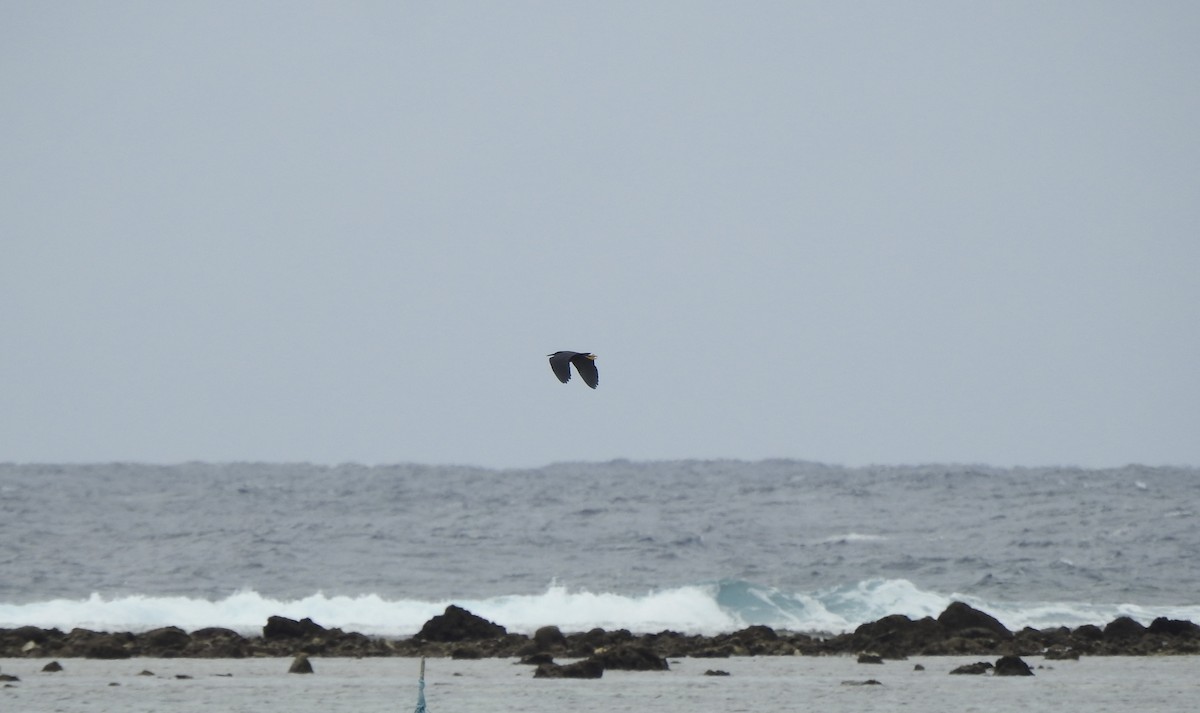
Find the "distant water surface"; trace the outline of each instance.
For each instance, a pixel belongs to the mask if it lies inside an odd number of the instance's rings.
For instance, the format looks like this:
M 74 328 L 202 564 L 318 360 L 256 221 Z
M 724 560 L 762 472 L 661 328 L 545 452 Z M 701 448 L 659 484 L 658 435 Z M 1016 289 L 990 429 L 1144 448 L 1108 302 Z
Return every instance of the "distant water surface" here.
M 1026 469 L 950 466 L 842 468 L 798 460 L 569 463 L 529 471 L 412 465 L 327 467 L 307 464 L 0 465 L 0 627 L 22 624 L 141 628 L 168 623 L 255 628 L 271 613 L 290 613 L 380 633 L 410 634 L 448 602 L 465 602 L 516 631 L 547 623 L 714 632 L 759 622 L 786 628 L 835 630 L 891 613 L 935 614 L 954 597 L 992 610 L 1009 626 L 1075 624 L 1125 613 L 1144 620 L 1165 614 L 1200 621 L 1200 517 L 1200 470 L 1192 468 Z

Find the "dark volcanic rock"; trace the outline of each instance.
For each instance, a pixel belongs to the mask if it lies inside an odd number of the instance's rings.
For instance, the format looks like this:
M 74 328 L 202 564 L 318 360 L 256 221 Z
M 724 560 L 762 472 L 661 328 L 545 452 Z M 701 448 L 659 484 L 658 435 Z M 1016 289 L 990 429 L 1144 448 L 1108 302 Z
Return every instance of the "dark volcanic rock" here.
M 1104 629 L 1103 632 L 1105 639 L 1112 640 L 1130 639 L 1139 638 L 1146 633 L 1146 627 L 1129 617 L 1120 617 L 1109 623 Z
M 1009 639 L 1014 636 L 1005 626 L 992 616 L 973 608 L 963 602 L 952 602 L 936 621 L 950 634 L 969 637 L 976 633 L 984 635 L 990 634 L 1002 639 Z
M 59 672 L 63 671 L 62 665 L 57 661 L 51 661 L 44 666 L 41 670 L 44 672 Z
M 1196 637 L 1200 636 L 1200 626 L 1190 621 L 1184 620 L 1174 620 L 1163 617 L 1154 619 L 1148 628 L 1150 633 L 1184 637 Z
M 545 651 L 564 648 L 568 641 L 558 626 L 545 626 L 536 630 L 533 636 L 533 641 L 537 651 Z
M 117 660 L 132 658 L 132 654 L 127 648 L 109 644 L 99 643 L 89 647 L 82 653 L 85 658 L 104 660 Z
M 177 627 L 166 627 L 137 635 L 126 632 L 105 633 L 76 628 L 69 633 L 33 627 L 0 630 L 0 658 L 44 659 L 77 657 L 118 658 L 145 656 L 216 658 L 317 656 L 360 657 L 367 656 L 523 658 L 542 653 L 548 657 L 526 659 L 533 664 L 553 662 L 553 658 L 586 659 L 595 656 L 602 667 L 664 671 L 666 658 L 801 655 L 810 656 L 851 655 L 869 651 L 889 661 L 913 655 L 956 656 L 965 661 L 1007 655 L 1026 657 L 1044 654 L 1047 659 L 1102 655 L 1200 655 L 1200 626 L 1188 621 L 1157 618 L 1148 628 L 1124 616 L 1102 628 L 1092 625 L 1038 629 L 1026 627 L 1013 635 L 992 617 L 956 602 L 938 617 L 913 620 L 898 614 L 861 625 L 853 633 L 810 635 L 753 626 L 735 632 L 706 636 L 666 631 L 636 635 L 627 630 L 564 633 L 555 626 L 542 627 L 533 637 L 507 633 L 504 628 L 453 605 L 427 623 L 417 636 L 390 640 L 321 626 L 308 619 L 298 621 L 272 616 L 260 636 L 246 637 L 226 628 L 207 628 L 187 634 Z
M 205 641 L 217 639 L 232 639 L 245 640 L 238 632 L 227 628 L 215 627 L 208 627 L 191 632 L 191 638 L 195 641 Z
M 263 638 L 267 640 L 304 639 L 319 636 L 326 633 L 326 629 L 307 618 L 297 621 L 281 616 L 271 616 L 263 629 Z
M 993 668 L 993 664 L 986 662 L 978 662 L 958 667 L 951 671 L 950 674 L 957 675 L 980 675 L 985 674 Z
M 534 678 L 567 678 L 596 679 L 602 677 L 604 670 L 604 664 L 595 659 L 587 659 L 570 664 L 562 665 L 547 663 L 539 665 L 534 674 Z
M 633 641 L 637 638 L 628 629 L 621 629 L 609 632 L 601 628 L 594 628 L 585 633 L 568 637 L 569 648 L 576 650 L 585 650 L 593 652 L 602 648 L 606 648 Z
M 249 643 L 246 639 L 232 629 L 209 627 L 192 632 L 190 644 L 179 654 L 183 656 L 201 658 L 243 658 L 248 655 Z
M 887 658 L 900 659 L 910 654 L 923 653 L 937 654 L 943 652 L 939 647 L 947 636 L 944 627 L 928 616 L 915 621 L 904 615 L 891 615 L 876 621 L 861 625 L 854 632 L 852 640 L 858 650 L 876 652 Z
M 53 651 L 54 655 L 68 657 L 82 657 L 100 659 L 122 659 L 131 657 L 136 643 L 134 635 L 128 632 L 112 633 L 97 632 L 77 627 L 60 640 L 55 642 L 47 641 L 45 645 L 48 651 Z
M 707 669 L 703 675 L 707 676 L 724 677 L 732 675 L 728 672 L 723 670 L 719 670 Z
M 132 657 L 132 652 L 120 638 L 112 637 L 98 640 L 85 646 L 82 651 L 82 655 L 86 658 L 105 660 L 112 660 L 127 659 Z
M 732 655 L 790 655 L 795 653 L 797 648 L 796 643 L 783 637 L 772 628 L 764 625 L 755 625 L 740 630 L 728 635 L 719 635 L 712 640 L 717 646 L 707 645 L 703 648 L 715 648 L 717 653 L 724 649 L 728 649 Z M 711 657 L 715 654 L 705 654 Z
M 773 641 L 778 640 L 779 636 L 777 632 L 769 626 L 761 625 L 754 625 L 738 631 L 733 634 L 732 638 L 742 642 Z
M 296 656 L 289 668 L 288 673 L 301 674 L 312 674 L 314 671 L 307 655 L 303 653 Z
M 172 626 L 152 630 L 140 635 L 138 639 L 139 647 L 143 655 L 149 655 L 159 657 L 169 656 L 187 647 L 191 640 L 190 636 L 180 628 Z
M 19 642 L 23 644 L 31 641 L 37 644 L 44 644 L 50 639 L 58 639 L 63 637 L 63 633 L 57 629 L 43 629 L 33 626 L 24 626 L 9 630 L 0 630 L 0 634 L 5 638 L 11 638 L 15 642 Z
M 883 664 L 884 662 L 883 657 L 878 654 L 870 653 L 860 653 L 857 658 L 857 663 L 862 664 Z
M 1030 667 L 1021 659 L 1015 656 L 1004 656 L 999 659 L 994 666 L 994 675 L 999 676 L 1033 676 L 1034 674 Z
M 471 613 L 455 605 L 449 605 L 442 615 L 435 616 L 426 623 L 417 635 L 418 639 L 435 642 L 455 642 L 497 638 L 505 636 L 507 632 L 505 628 Z
M 609 649 L 605 649 L 594 654 L 590 659 L 600 661 L 606 669 L 634 671 L 668 671 L 669 667 L 667 660 L 659 655 L 651 648 L 635 644 L 624 644 Z

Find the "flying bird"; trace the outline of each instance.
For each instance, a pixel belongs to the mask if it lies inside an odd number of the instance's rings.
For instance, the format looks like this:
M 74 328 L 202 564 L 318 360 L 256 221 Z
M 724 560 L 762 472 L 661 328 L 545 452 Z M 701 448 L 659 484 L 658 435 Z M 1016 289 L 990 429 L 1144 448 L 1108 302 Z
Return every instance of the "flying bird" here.
M 597 358 L 594 354 L 569 351 L 559 351 L 548 355 L 550 365 L 556 377 L 563 383 L 567 383 L 571 379 L 570 365 L 573 364 L 584 382 L 594 390 L 598 384 L 598 370 L 593 361 Z

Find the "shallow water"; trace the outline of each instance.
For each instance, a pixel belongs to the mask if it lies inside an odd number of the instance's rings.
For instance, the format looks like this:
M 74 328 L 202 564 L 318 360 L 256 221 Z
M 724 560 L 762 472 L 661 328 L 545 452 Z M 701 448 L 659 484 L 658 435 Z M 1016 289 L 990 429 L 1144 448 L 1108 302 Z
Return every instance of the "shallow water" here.
M 1200 657 L 1130 658 L 1088 658 L 1075 662 L 1025 660 L 1036 669 L 1035 677 L 948 676 L 951 669 L 980 659 L 973 657 L 924 657 L 864 666 L 851 657 L 748 657 L 744 658 L 671 660 L 671 672 L 609 672 L 600 680 L 534 680 L 531 668 L 508 660 L 456 661 L 435 659 L 428 662 L 426 695 L 429 713 L 478 713 L 514 709 L 530 713 L 576 713 L 653 710 L 666 712 L 819 710 L 823 713 L 860 713 L 865 710 L 911 710 L 923 713 L 1020 713 L 1050 709 L 1060 713 L 1102 713 L 1106 711 L 1180 712 L 1193 709 L 1199 689 Z M 0 690 L 0 710 L 36 713 L 112 712 L 137 713 L 220 711 L 322 713 L 339 710 L 361 713 L 407 711 L 416 703 L 418 661 L 411 659 L 313 659 L 314 675 L 287 674 L 288 659 L 216 660 L 178 659 L 137 659 L 117 661 L 62 659 L 63 673 L 40 673 L 45 659 L 0 659 L 0 671 L 20 676 L 21 681 Z M 844 681 L 880 680 L 881 686 L 851 686 Z M 728 671 L 729 677 L 703 676 L 708 668 Z M 153 676 L 137 675 L 147 669 Z

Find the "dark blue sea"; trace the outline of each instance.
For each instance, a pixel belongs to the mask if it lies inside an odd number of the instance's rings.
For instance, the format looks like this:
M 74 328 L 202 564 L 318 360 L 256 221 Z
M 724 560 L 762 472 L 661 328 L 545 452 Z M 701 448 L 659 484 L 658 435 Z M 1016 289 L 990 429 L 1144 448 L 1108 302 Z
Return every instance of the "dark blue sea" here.
M 242 463 L 48 465 L 0 464 L 0 625 L 139 631 L 170 624 L 190 629 L 219 625 L 254 634 L 271 614 L 311 618 L 325 626 L 392 636 L 412 635 L 430 617 L 454 602 L 520 633 L 553 623 L 570 632 L 597 627 L 712 634 L 759 623 L 795 631 L 840 632 L 888 614 L 936 615 L 952 600 L 964 600 L 1014 628 L 1105 623 L 1123 614 L 1147 624 L 1159 615 L 1200 621 L 1200 469 L 1132 466 L 1106 470 L 941 465 L 846 468 L 800 460 L 562 463 L 525 471 L 406 464 L 382 466 Z

